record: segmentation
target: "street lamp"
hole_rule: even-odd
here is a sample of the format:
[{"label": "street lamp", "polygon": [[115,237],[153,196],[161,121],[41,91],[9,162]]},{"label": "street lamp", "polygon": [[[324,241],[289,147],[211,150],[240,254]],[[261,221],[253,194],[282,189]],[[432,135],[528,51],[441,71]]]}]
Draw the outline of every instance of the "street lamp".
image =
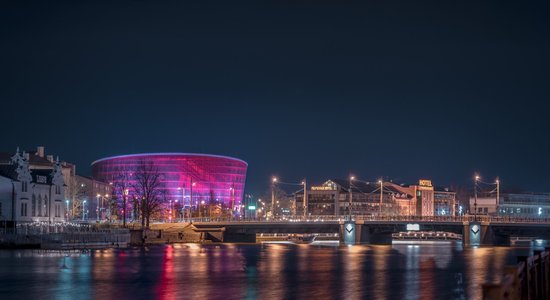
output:
[{"label": "street lamp", "polygon": [[272,217],[275,217],[275,190],[274,190],[276,182],[278,181],[277,177],[272,177],[272,189],[271,187],[272,191],[272,204],[271,209],[272,213]]},{"label": "street lamp", "polygon": [[129,191],[128,189],[124,189],[123,194],[123,208],[122,212],[123,216],[123,226],[125,229],[126,225],[126,221],[127,207],[126,208],[127,197],[129,193]]},{"label": "street lamp", "polygon": [[474,190],[474,221],[477,221],[477,193],[478,181],[480,180],[480,176],[476,174],[474,178],[475,179]]},{"label": "street lamp", "polygon": [[86,202],[88,201],[84,200],[83,203],[82,215],[82,219],[83,221],[85,220],[86,208]]},{"label": "street lamp", "polygon": [[70,220],[69,219],[69,200],[64,201],[66,202],[66,221]]},{"label": "street lamp", "polygon": [[349,206],[348,210],[350,219],[351,222],[352,210],[352,203],[353,205],[352,199],[353,195],[352,190],[352,183],[355,178],[354,176],[350,176],[349,181]]},{"label": "street lamp", "polygon": [[190,206],[193,206],[193,188],[196,184],[196,182],[193,182],[193,180],[191,177],[190,182]]},{"label": "street lamp", "polygon": [[500,195],[500,181],[498,177],[497,177],[495,181],[496,185],[496,215],[498,216],[500,213],[499,209]]},{"label": "street lamp", "polygon": [[99,193],[96,195],[97,199],[96,214],[96,220],[99,221],[99,200],[101,196]]},{"label": "street lamp", "polygon": [[304,190],[303,207],[304,214],[304,218],[307,218],[308,209],[308,205],[307,188],[307,182],[305,178],[302,183]]},{"label": "street lamp", "polygon": [[380,185],[380,191],[379,208],[379,214],[381,217],[382,213],[382,209],[383,195],[383,181],[381,178],[378,182]]},{"label": "street lamp", "polygon": [[230,217],[232,218],[234,214],[235,198],[235,191],[234,187],[230,187],[229,189],[231,194],[231,198],[230,213]]},{"label": "street lamp", "polygon": [[205,201],[203,200],[201,200],[199,208],[199,218],[203,217],[202,216],[202,210],[203,206],[205,203]]}]

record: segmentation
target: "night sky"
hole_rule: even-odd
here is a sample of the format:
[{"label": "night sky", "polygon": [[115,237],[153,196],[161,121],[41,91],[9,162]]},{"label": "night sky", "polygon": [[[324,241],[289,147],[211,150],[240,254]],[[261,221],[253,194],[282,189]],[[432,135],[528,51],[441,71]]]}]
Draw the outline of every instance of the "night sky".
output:
[{"label": "night sky", "polygon": [[18,145],[28,150],[42,144],[48,153],[77,164],[77,172],[89,176],[91,161],[110,155],[149,152],[194,152],[234,156],[249,162],[247,192],[258,194],[265,191],[273,174],[290,183],[306,177],[313,184],[329,178],[345,178],[351,173],[365,181],[381,177],[411,184],[421,178],[431,178],[436,185],[469,185],[476,170],[488,182],[500,175],[503,188],[517,187],[529,191],[550,192],[550,1],[442,1],[424,2],[405,0],[399,1],[257,1],[235,4],[208,1],[186,2],[137,1],[110,3],[74,1],[3,1],[0,5],[0,51],[1,151],[14,151]]}]

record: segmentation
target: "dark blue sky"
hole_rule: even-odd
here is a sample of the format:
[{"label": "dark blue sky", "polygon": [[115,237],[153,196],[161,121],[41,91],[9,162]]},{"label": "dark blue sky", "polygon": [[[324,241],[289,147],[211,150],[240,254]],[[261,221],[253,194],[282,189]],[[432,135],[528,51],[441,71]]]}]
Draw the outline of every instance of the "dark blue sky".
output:
[{"label": "dark blue sky", "polygon": [[76,163],[80,172],[88,175],[91,161],[109,155],[157,151],[198,152],[235,156],[249,162],[248,192],[264,192],[273,173],[287,181],[297,181],[306,176],[311,183],[334,177],[346,178],[350,172],[367,181],[383,176],[403,183],[429,177],[438,185],[467,184],[476,170],[488,181],[500,176],[504,186],[550,192],[550,58],[550,9],[548,1],[448,1],[321,1],[277,1],[232,4],[206,1],[188,2],[131,1],[114,4],[81,1],[43,2],[4,1],[0,6],[0,51],[1,149],[5,151],[42,145],[62,159]]}]

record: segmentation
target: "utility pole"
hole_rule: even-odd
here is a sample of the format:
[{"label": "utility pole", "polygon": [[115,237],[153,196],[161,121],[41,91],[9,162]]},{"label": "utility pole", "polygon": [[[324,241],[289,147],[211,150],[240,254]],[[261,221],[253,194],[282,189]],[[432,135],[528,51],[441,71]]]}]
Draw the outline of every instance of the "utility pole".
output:
[{"label": "utility pole", "polygon": [[474,221],[477,221],[477,192],[478,180],[481,178],[477,175],[475,175],[474,193]]},{"label": "utility pole", "polygon": [[500,213],[499,209],[500,195],[500,181],[498,177],[497,176],[496,183],[496,215],[497,217]]},{"label": "utility pole", "polygon": [[381,217],[382,213],[382,209],[383,195],[383,180],[381,180],[383,179],[379,180],[380,186],[380,190],[379,207],[379,214]]},{"label": "utility pole", "polygon": [[353,176],[351,176],[349,180],[349,213],[350,220],[351,222],[352,210],[352,203],[353,205],[352,199],[353,195],[352,190],[352,181],[356,178]]},{"label": "utility pole", "polygon": [[304,218],[307,218],[308,203],[306,202],[308,201],[307,194],[307,186],[306,179],[304,179],[303,182],[304,191],[303,204]]},{"label": "utility pole", "polygon": [[272,180],[271,191],[272,193],[271,197],[272,203],[271,208],[272,216],[274,219],[275,215],[275,183],[277,182],[277,178],[275,177],[273,177]]},{"label": "utility pole", "polygon": [[99,221],[99,216],[100,212],[99,205],[100,194],[98,192],[96,199],[97,197],[96,213],[96,221]]}]

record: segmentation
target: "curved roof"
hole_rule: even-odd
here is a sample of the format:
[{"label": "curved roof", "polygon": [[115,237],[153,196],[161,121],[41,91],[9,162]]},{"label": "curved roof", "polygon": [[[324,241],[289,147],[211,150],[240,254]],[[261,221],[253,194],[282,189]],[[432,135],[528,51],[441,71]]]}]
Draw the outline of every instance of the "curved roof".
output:
[{"label": "curved roof", "polygon": [[96,160],[90,164],[93,165],[99,162],[113,159],[122,158],[136,157],[143,156],[201,156],[206,157],[221,158],[233,160],[242,162],[243,163],[248,166],[248,163],[240,159],[235,158],[233,157],[218,155],[207,154],[193,153],[168,152],[165,153],[160,152],[162,153],[144,153],[134,154],[122,155],[107,157]]}]

